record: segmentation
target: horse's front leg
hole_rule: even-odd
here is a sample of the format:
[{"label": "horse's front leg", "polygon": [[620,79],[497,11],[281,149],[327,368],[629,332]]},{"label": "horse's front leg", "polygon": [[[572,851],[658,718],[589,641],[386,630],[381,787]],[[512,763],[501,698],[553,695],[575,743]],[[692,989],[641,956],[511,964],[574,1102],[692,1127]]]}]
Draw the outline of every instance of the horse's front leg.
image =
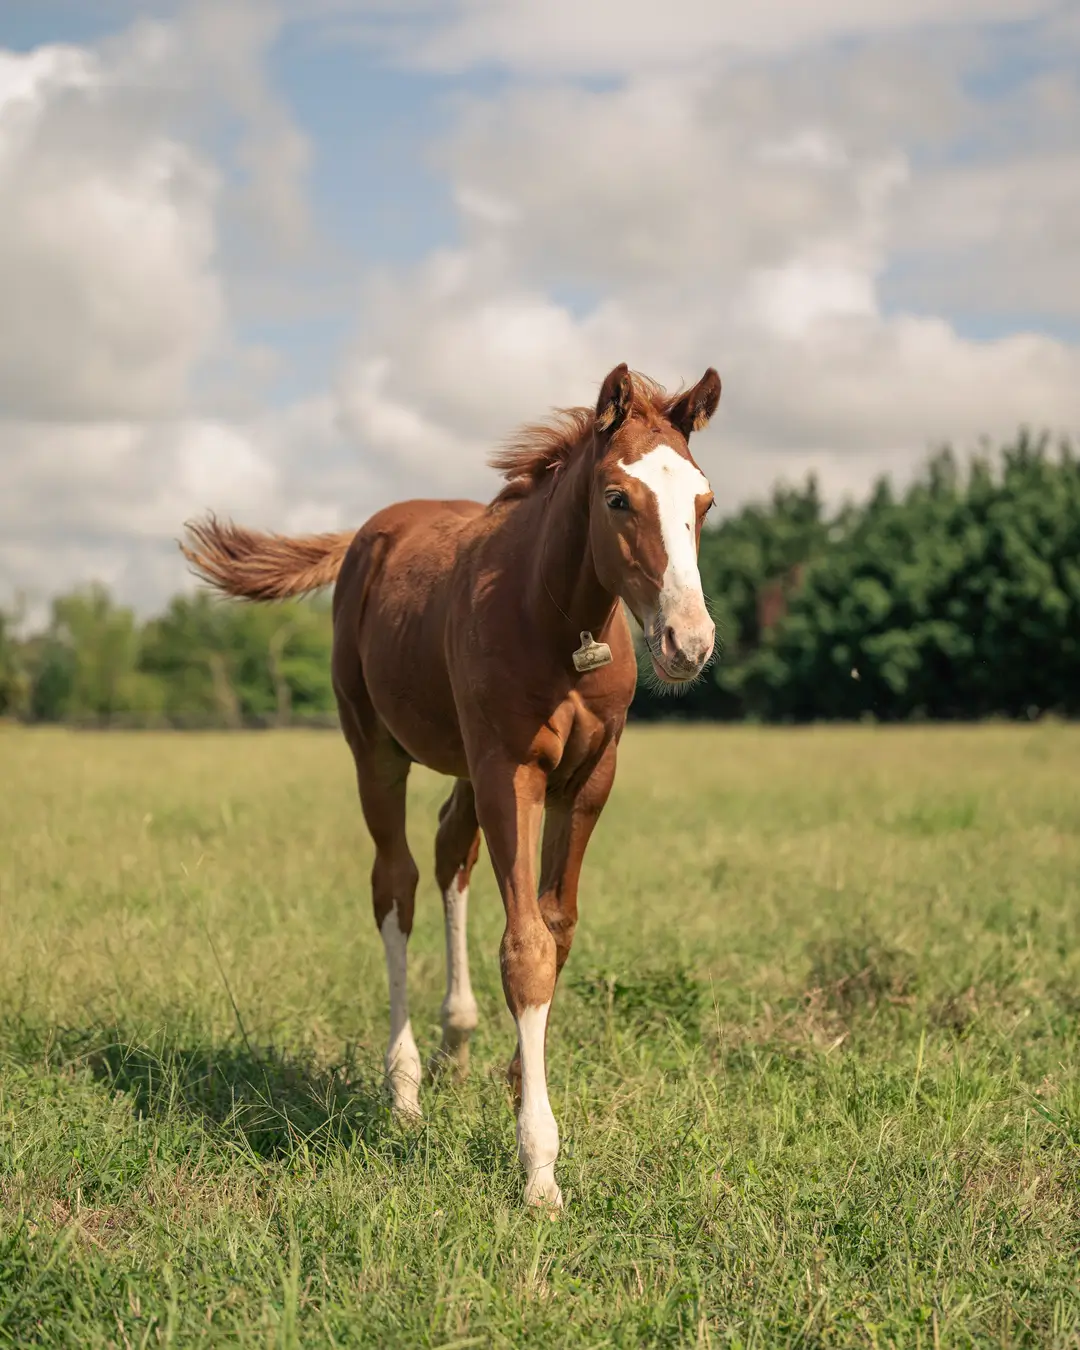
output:
[{"label": "horse's front leg", "polygon": [[535,765],[493,765],[489,762],[473,777],[477,811],[503,897],[506,920],[500,951],[501,972],[506,1001],[516,1024],[521,1068],[521,1092],[517,1126],[518,1155],[526,1174],[525,1199],[529,1204],[561,1206],[562,1198],[554,1173],[559,1141],[558,1130],[549,1101],[546,1078],[545,1040],[548,1015],[555,985],[558,957],[557,943],[545,921],[538,899],[535,862],[546,793],[546,774]]},{"label": "horse's front leg", "polygon": [[[556,982],[569,955],[577,925],[579,879],[585,854],[592,832],[609,796],[615,774],[617,745],[613,740],[606,748],[587,779],[575,788],[548,797],[543,834],[539,902],[542,917],[556,944]],[[522,1081],[520,1051],[516,1051],[509,1066],[507,1076],[516,1100],[520,1101]]]}]

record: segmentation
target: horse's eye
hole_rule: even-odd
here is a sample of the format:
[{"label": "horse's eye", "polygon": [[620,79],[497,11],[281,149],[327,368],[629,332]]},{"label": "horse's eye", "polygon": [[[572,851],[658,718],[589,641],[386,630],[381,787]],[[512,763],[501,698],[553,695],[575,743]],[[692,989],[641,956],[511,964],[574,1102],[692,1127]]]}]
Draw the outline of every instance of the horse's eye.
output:
[{"label": "horse's eye", "polygon": [[608,494],[606,498],[607,505],[613,510],[620,511],[625,511],[629,510],[629,499],[626,493],[621,491],[617,491]]}]

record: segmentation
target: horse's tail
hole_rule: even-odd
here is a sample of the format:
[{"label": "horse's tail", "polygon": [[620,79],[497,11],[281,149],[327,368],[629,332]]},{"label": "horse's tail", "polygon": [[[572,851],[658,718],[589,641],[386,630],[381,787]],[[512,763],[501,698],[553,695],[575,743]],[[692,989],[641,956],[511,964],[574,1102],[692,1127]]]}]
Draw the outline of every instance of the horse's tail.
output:
[{"label": "horse's tail", "polygon": [[334,583],[356,531],[290,537],[250,530],[230,522],[221,523],[211,514],[204,519],[186,524],[188,542],[180,542],[180,548],[194,572],[216,589],[230,596],[262,601],[278,600],[309,593]]}]

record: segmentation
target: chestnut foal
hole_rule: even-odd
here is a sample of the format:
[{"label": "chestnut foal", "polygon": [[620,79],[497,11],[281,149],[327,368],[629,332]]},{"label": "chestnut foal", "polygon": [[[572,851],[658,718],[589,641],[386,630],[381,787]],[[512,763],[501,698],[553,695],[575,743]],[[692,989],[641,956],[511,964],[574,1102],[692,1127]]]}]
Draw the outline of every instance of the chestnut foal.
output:
[{"label": "chestnut foal", "polygon": [[[595,409],[567,409],[548,424],[526,428],[492,461],[508,482],[492,503],[414,500],[382,509],[357,532],[288,539],[206,519],[189,527],[188,560],[203,578],[228,595],[264,601],[300,594],[334,582],[332,675],[343,731],[354,757],[363,813],[374,842],[373,901],[389,973],[390,1025],[386,1067],[397,1113],[418,1117],[421,1067],[407,1006],[407,947],[419,874],[406,840],[406,780],[414,761],[457,780],[439,815],[435,869],[444,904],[447,966],[441,1058],[463,1071],[478,1013],[469,978],[466,933],[468,887],[483,830],[506,910],[500,954],[503,987],[519,1039],[509,1074],[518,1102],[517,1141],[528,1203],[562,1205],[555,1173],[559,1134],[546,1091],[545,1040],[551,1000],[576,929],[578,877],[588,841],[613,785],[617,747],[635,687],[636,659],[621,599],[643,627],[656,678],[674,686],[697,678],[713,650],[714,630],[702,593],[697,558],[699,536],[713,493],[689,453],[688,437],[705,426],[719,403],[721,380],[711,367],[691,390],[674,398],[622,364],[605,377]],[[539,878],[535,860],[544,821]]]}]

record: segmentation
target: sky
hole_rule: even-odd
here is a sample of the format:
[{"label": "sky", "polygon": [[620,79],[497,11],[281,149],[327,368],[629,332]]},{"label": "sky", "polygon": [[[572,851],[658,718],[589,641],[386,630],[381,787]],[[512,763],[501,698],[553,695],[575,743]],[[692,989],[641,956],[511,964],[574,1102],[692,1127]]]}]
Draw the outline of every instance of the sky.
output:
[{"label": "sky", "polygon": [[97,579],[145,614],[191,582],[174,545],[185,520],[209,508],[253,526],[290,532],[357,527],[375,508],[408,496],[493,496],[488,455],[515,426],[563,405],[593,402],[605,373],[621,360],[675,388],[716,366],[725,384],[719,412],[693,448],[724,512],[815,471],[829,501],[861,496],[882,472],[902,483],[943,442],[964,453],[1028,427],[1080,434],[1080,5],[1049,0],[756,0],[437,0],[3,0],[0,30],[0,602],[44,614],[50,596]]}]

